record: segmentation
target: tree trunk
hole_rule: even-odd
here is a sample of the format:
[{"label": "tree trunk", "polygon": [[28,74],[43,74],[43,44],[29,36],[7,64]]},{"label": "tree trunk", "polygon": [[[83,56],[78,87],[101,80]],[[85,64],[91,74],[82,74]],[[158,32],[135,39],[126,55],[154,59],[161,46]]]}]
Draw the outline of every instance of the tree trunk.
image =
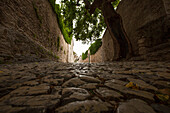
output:
[{"label": "tree trunk", "polygon": [[[123,27],[123,25],[121,17],[114,9],[111,3],[111,1],[115,1],[113,0],[95,0],[91,6],[90,7],[90,13],[92,14],[95,10],[97,8],[101,9],[104,17],[105,22],[108,28],[110,34],[113,40],[116,45],[114,45],[115,50],[114,55],[114,60],[118,60],[124,58],[130,58],[132,55],[132,49],[131,44]],[[83,0],[85,1],[87,0]],[[89,4],[88,5],[89,7]]]},{"label": "tree trunk", "polygon": [[127,58],[130,57],[132,53],[131,46],[130,42],[123,27],[123,25],[121,17],[114,9],[111,3],[107,2],[105,2],[102,6],[101,10],[102,10],[105,21],[106,24],[113,40],[114,42],[116,39],[115,51],[118,51],[115,54],[115,55],[114,59],[118,60],[123,58]]}]

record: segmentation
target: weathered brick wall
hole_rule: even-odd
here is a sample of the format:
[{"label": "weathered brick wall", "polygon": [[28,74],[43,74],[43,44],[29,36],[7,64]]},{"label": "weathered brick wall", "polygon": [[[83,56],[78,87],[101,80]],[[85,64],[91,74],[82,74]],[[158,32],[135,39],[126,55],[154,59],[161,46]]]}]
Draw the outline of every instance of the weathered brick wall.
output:
[{"label": "weathered brick wall", "polygon": [[[164,0],[140,0],[142,1],[136,0],[122,0],[119,5],[117,11],[122,17],[123,21],[124,27],[130,40],[131,41],[134,54],[137,55],[141,54],[141,50],[144,51],[139,45],[138,42],[140,40],[145,40],[145,50],[147,53],[147,49],[151,48],[167,41],[167,38],[165,37],[166,31],[167,28],[164,28],[167,15],[166,11],[165,10],[165,5],[163,1]],[[145,54],[145,53],[146,52],[142,53]]]},{"label": "weathered brick wall", "polygon": [[[108,31],[105,31],[105,32],[102,39],[102,45],[97,52],[93,55],[91,55],[91,62],[104,62],[111,61],[113,60],[114,52],[114,46],[113,41]],[[87,57],[85,60],[81,60],[80,62],[88,62],[89,59]]]},{"label": "weathered brick wall", "polygon": [[[123,21],[123,25],[132,45],[133,52],[134,56],[131,60],[169,60],[170,56],[170,39],[169,41],[170,33],[170,0],[122,0],[119,5],[117,9],[117,11],[121,16]],[[107,30],[103,37],[103,43],[100,51],[99,51],[102,57],[100,61],[103,62],[108,61],[112,61],[114,54],[114,44],[108,31]],[[134,58],[136,57],[140,57],[138,58]]]},{"label": "weathered brick wall", "polygon": [[[94,63],[97,62],[103,62],[102,57],[102,50],[103,52],[102,47],[100,47],[97,52],[93,55],[90,55],[90,62]],[[84,60],[80,59],[79,62],[89,63],[87,62],[89,62],[89,58],[88,57]]]},{"label": "weathered brick wall", "polygon": [[103,62],[108,61],[112,61],[114,56],[114,50],[115,52],[114,47],[114,43],[112,39],[108,30],[106,30],[103,36],[102,41],[102,60]]},{"label": "weathered brick wall", "polygon": [[[52,8],[48,0],[35,0],[1,0],[0,3],[0,60],[3,62],[7,60],[17,59],[19,55],[20,56],[24,56],[27,57],[31,56],[41,58],[45,58],[49,56],[43,51],[45,51],[48,53],[52,53],[52,52],[57,56],[59,57],[59,61],[64,62],[72,61],[67,57],[72,57],[74,56],[69,53],[72,53],[72,49],[69,49],[74,45],[68,45],[65,41],[63,36],[60,30],[57,20],[56,15],[52,9]],[[59,36],[59,40],[58,42],[58,38]]]}]

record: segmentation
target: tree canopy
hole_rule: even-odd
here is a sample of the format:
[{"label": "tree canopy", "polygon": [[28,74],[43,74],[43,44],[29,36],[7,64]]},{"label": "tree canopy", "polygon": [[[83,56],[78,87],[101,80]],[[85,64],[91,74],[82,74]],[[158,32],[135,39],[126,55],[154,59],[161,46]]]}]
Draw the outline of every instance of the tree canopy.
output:
[{"label": "tree canopy", "polygon": [[[98,7],[92,15],[89,13],[84,2],[84,0],[61,0],[61,14],[63,18],[63,20],[62,22],[64,23],[66,32],[70,35],[68,36],[74,36],[76,40],[81,40],[85,43],[90,41],[91,40],[95,40],[100,37],[101,33],[102,35],[103,30],[105,30],[106,26],[101,10],[98,9]],[[117,7],[117,4],[118,6],[120,0],[116,0],[112,3],[113,5],[113,7]],[[93,0],[88,0],[91,5],[94,1],[95,0]]]}]

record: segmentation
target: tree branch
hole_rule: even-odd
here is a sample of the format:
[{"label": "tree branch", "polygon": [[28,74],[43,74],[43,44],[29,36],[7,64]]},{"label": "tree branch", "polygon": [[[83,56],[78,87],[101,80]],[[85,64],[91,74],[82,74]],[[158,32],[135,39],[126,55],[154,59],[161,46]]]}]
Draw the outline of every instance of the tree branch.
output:
[{"label": "tree branch", "polygon": [[101,1],[102,0],[95,0],[92,4],[92,6],[88,0],[84,0],[85,6],[86,9],[91,11],[88,12],[91,14],[93,14],[96,8],[100,7]]},{"label": "tree branch", "polygon": [[109,2],[114,2],[116,0],[106,0]]},{"label": "tree branch", "polygon": [[84,0],[85,6],[86,9],[90,9],[91,7],[90,2],[88,0]]},{"label": "tree branch", "polygon": [[[94,1],[91,6],[90,2],[87,0],[83,0],[85,4],[85,8],[88,10],[90,10],[90,12],[88,13],[93,14],[96,8],[100,8],[100,5],[103,3],[100,3],[105,1],[101,0],[94,0]],[[107,0],[107,2],[113,2],[116,0]],[[79,4],[79,1],[81,0],[77,0],[77,4]]]},{"label": "tree branch", "polygon": [[80,6],[79,1],[81,0],[77,0],[77,1],[76,5],[79,6]]}]

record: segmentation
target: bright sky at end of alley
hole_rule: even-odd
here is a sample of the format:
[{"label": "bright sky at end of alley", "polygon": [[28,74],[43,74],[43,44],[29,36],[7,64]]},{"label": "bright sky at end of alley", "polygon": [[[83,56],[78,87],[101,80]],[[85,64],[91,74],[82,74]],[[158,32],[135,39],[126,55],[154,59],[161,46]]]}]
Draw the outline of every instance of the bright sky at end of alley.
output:
[{"label": "bright sky at end of alley", "polygon": [[[82,42],[80,41],[76,41],[74,38],[74,44],[73,51],[77,53],[78,57],[79,56],[84,52],[90,47],[90,44],[82,44]],[[60,0],[56,0],[56,4],[60,4]]]}]

